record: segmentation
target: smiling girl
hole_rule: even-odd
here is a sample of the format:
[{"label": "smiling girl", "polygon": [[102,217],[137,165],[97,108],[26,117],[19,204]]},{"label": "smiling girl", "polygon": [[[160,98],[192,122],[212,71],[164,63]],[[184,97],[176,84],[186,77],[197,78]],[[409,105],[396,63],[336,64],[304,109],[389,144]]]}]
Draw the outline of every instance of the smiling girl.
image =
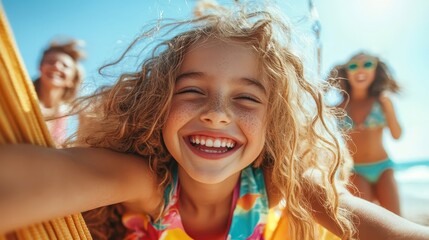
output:
[{"label": "smiling girl", "polygon": [[53,42],[43,53],[39,69],[40,74],[39,78],[34,81],[34,84],[39,101],[41,110],[43,115],[47,121],[46,123],[54,141],[59,145],[66,139],[68,120],[65,116],[70,109],[70,103],[76,98],[77,92],[83,79],[83,69],[80,63],[84,56],[84,52],[79,48],[80,42],[75,40],[65,43],[59,43]]},{"label": "smiling girl", "polygon": [[397,214],[400,214],[400,208],[398,191],[394,177],[393,167],[394,163],[388,156],[383,144],[383,131],[385,128],[389,129],[392,137],[397,140],[401,135],[402,130],[397,118],[391,98],[388,94],[398,92],[400,88],[392,76],[386,64],[377,57],[364,53],[359,53],[351,58],[346,64],[341,66],[336,69],[337,76],[341,86],[347,93],[349,98],[346,97],[342,105],[345,109],[349,117],[344,118],[346,128],[349,128],[348,134],[350,137],[348,145],[353,154],[354,165],[353,174],[351,180],[358,190],[355,194],[369,201],[377,201],[380,205]]},{"label": "smiling girl", "polygon": [[[224,10],[192,20],[166,25],[174,28],[176,35],[157,46],[150,57],[144,60],[139,72],[122,74],[115,86],[103,89],[92,98],[91,112],[73,147],[58,150],[26,145],[13,145],[0,148],[1,164],[0,177],[5,184],[0,185],[0,232],[8,231],[21,226],[71,213],[90,210],[84,216],[93,236],[100,239],[268,239],[270,230],[267,226],[271,209],[282,208],[281,219],[287,220],[279,231],[286,234],[277,239],[324,239],[317,229],[317,222],[344,239],[359,237],[363,239],[423,239],[429,237],[429,230],[405,220],[381,208],[355,197],[347,192],[344,186],[348,176],[346,149],[341,143],[331,110],[324,106],[322,88],[304,78],[302,63],[287,44],[290,31],[287,25],[269,11],[252,12]],[[188,30],[177,33],[181,26]]]}]

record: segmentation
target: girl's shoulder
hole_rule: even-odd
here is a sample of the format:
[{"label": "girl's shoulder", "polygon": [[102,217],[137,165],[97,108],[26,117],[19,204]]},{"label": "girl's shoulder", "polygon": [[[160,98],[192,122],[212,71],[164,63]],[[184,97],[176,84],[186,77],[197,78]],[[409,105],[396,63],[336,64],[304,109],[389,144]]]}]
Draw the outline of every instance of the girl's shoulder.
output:
[{"label": "girl's shoulder", "polygon": [[384,91],[375,99],[383,106],[385,106],[387,104],[391,104],[392,102],[392,97],[393,93],[389,91]]}]

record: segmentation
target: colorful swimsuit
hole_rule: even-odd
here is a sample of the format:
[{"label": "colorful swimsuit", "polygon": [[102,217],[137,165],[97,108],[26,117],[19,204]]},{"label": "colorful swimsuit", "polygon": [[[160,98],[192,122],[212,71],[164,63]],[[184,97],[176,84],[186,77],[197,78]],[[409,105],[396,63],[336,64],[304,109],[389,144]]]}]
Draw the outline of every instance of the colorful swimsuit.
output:
[{"label": "colorful swimsuit", "polygon": [[386,124],[386,119],[380,103],[378,101],[374,101],[370,112],[363,123],[357,124],[349,117],[345,117],[343,124],[342,122],[342,127],[347,127],[347,128],[351,127],[352,129],[361,128],[359,129],[366,128],[370,128],[385,127],[387,123]]},{"label": "colorful swimsuit", "polygon": [[[241,172],[240,181],[237,185],[234,191],[232,210],[232,218],[230,221],[230,226],[227,239],[243,239],[255,240],[264,239],[263,235],[269,211],[268,202],[264,179],[263,172],[260,168],[253,168],[249,166]],[[128,233],[125,239],[130,240],[178,239],[185,240],[192,239],[186,233],[182,224],[179,209],[179,199],[180,187],[177,175],[177,167],[173,172],[173,180],[172,187],[166,189],[164,197],[166,208],[164,212],[164,216],[157,222],[152,222],[146,215],[126,214],[123,217],[124,226],[129,229]]]},{"label": "colorful swimsuit", "polygon": [[[373,183],[377,182],[382,173],[386,170],[394,167],[394,163],[391,159],[387,158],[387,159],[381,161],[370,163],[363,164],[359,164],[355,163],[354,166],[353,171],[358,174],[365,178],[368,182]],[[385,116],[380,103],[376,100],[373,104],[370,112],[363,123],[357,124],[352,121],[350,117],[346,117],[343,124],[352,128],[353,129],[376,128],[381,127],[385,127],[387,124]]]},{"label": "colorful swimsuit", "polygon": [[[66,116],[67,114],[70,110],[71,106],[67,104],[63,104],[59,106],[58,113],[55,114],[55,116],[50,116],[56,119],[49,120],[45,122],[52,137],[52,138],[58,147],[59,146],[66,140],[67,136],[67,129],[69,122],[70,117]],[[44,117],[52,115],[53,110],[48,108],[44,107],[44,105],[40,103],[39,105],[42,113]]]}]

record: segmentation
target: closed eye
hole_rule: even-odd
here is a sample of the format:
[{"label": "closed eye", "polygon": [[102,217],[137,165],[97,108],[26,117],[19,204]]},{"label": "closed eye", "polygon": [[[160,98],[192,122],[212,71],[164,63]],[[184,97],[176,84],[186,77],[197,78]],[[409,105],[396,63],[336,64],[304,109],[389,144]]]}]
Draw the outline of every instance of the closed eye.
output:
[{"label": "closed eye", "polygon": [[184,88],[186,89],[182,89],[178,90],[175,94],[177,95],[178,94],[194,94],[192,93],[197,94],[205,94],[202,92],[203,91],[197,88]]},{"label": "closed eye", "polygon": [[243,100],[249,101],[257,103],[262,103],[262,101],[257,98],[253,96],[247,95],[242,95],[237,97],[234,99]]}]

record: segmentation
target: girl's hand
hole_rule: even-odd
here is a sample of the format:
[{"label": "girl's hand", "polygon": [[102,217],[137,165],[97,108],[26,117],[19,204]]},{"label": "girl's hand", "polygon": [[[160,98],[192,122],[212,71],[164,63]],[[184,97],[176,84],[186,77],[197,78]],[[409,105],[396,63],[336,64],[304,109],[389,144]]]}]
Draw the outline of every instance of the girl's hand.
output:
[{"label": "girl's hand", "polygon": [[380,94],[379,99],[379,101],[382,105],[383,111],[386,117],[387,124],[390,130],[391,134],[394,139],[399,139],[402,134],[402,129],[398,121],[393,104],[391,100],[391,97],[392,93],[388,91],[384,91]]}]

